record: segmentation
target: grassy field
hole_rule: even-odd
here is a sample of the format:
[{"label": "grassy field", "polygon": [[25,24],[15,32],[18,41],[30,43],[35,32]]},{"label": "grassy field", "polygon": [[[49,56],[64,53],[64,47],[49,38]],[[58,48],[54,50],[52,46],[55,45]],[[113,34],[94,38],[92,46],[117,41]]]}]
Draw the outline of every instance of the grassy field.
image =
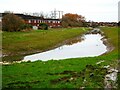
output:
[{"label": "grassy field", "polygon": [[3,61],[6,60],[8,61],[10,57],[14,59],[17,58],[22,57],[20,56],[29,54],[33,53],[40,52],[50,49],[55,47],[53,46],[57,46],[64,41],[71,38],[76,37],[83,33],[87,30],[89,29],[85,28],[75,28],[69,29],[71,28],[67,29],[63,28],[64,29],[52,29],[45,31],[47,30],[36,30],[25,32],[4,32],[2,33],[3,43],[2,42],[3,48],[3,53],[4,55],[8,55],[8,57],[4,57],[3,60]]},{"label": "grassy field", "polygon": [[[2,69],[3,71],[2,76],[3,74],[3,88],[79,88],[79,89],[84,87],[87,88],[104,88],[104,77],[107,73],[107,69],[103,68],[104,66],[109,65],[112,67],[117,67],[118,61],[118,28],[114,27],[110,28],[111,27],[105,27],[100,29],[103,31],[104,31],[107,38],[110,43],[114,46],[114,50],[113,51],[103,55],[102,56],[94,57],[78,58],[61,60],[57,61],[52,60],[44,62],[43,61],[29,62],[25,62],[8,65],[3,65]],[[80,31],[78,30],[71,30],[71,33],[75,32],[80,33]],[[105,61],[97,65],[96,63],[103,60]],[[42,32],[39,31],[37,32],[44,33],[44,31]],[[55,32],[53,31],[48,31],[51,32]],[[70,31],[66,32],[67,33]]]}]

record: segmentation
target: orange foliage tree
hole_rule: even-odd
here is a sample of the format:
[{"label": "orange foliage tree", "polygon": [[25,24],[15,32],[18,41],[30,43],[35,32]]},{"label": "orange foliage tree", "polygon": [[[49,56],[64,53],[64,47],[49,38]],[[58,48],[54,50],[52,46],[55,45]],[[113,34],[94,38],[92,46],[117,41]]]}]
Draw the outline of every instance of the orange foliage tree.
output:
[{"label": "orange foliage tree", "polygon": [[65,27],[78,27],[86,25],[85,24],[85,17],[84,17],[81,15],[68,13],[64,15],[63,14],[62,21],[62,26]]}]

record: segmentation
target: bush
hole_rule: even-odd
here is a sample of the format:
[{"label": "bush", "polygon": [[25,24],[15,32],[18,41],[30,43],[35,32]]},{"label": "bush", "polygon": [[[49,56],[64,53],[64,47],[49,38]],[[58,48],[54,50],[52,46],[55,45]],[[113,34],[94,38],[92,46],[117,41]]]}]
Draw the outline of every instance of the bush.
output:
[{"label": "bush", "polygon": [[2,18],[2,26],[3,26],[2,30],[5,31],[13,32],[14,31],[21,31],[23,29],[22,26],[23,25],[25,24],[24,20],[16,15],[12,14],[14,13],[10,13],[6,15]]},{"label": "bush", "polygon": [[22,24],[20,28],[24,30],[25,29],[31,29],[32,27],[32,25],[28,24],[23,24],[23,26]]},{"label": "bush", "polygon": [[39,25],[39,29],[48,30],[48,25],[45,23],[40,23]]},{"label": "bush", "polygon": [[64,21],[62,21],[62,26],[66,28],[68,27],[68,23]]}]

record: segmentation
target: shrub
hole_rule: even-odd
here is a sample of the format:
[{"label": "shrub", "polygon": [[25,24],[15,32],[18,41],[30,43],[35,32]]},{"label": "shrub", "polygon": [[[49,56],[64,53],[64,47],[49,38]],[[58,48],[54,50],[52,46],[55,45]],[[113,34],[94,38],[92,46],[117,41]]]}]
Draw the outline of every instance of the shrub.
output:
[{"label": "shrub", "polygon": [[39,29],[48,30],[48,25],[45,23],[40,23],[39,25]]},{"label": "shrub", "polygon": [[21,31],[23,29],[22,26],[23,25],[25,24],[24,20],[20,17],[17,17],[19,16],[12,14],[14,13],[10,13],[6,15],[2,18],[2,26],[3,26],[2,30],[5,31],[13,32],[14,31]]},{"label": "shrub", "polygon": [[32,25],[28,24],[23,24],[23,26],[22,24],[20,28],[23,29],[31,29],[32,27]]},{"label": "shrub", "polygon": [[64,21],[62,21],[62,26],[66,28],[68,27],[68,23],[67,23]]}]

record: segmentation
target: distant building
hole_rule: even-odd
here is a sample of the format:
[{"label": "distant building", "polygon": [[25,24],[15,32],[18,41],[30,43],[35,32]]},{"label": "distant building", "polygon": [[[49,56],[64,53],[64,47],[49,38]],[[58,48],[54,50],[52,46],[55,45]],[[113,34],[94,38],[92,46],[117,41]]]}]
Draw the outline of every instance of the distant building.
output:
[{"label": "distant building", "polygon": [[90,27],[95,26],[108,26],[113,27],[114,26],[118,26],[118,23],[116,22],[86,22],[88,27],[89,25]]},{"label": "distant building", "polygon": [[[40,22],[41,23],[45,23],[50,27],[61,27],[61,20],[59,19],[43,18],[43,17],[34,16],[21,14],[14,14],[22,18],[22,20],[23,18],[26,24],[30,24],[30,25],[39,27]],[[2,15],[2,17],[0,17],[1,18],[7,14],[8,13],[1,13]]]},{"label": "distant building", "polygon": [[112,26],[110,27],[114,26],[118,26],[118,23],[116,22],[99,22],[99,25],[102,26]]}]

